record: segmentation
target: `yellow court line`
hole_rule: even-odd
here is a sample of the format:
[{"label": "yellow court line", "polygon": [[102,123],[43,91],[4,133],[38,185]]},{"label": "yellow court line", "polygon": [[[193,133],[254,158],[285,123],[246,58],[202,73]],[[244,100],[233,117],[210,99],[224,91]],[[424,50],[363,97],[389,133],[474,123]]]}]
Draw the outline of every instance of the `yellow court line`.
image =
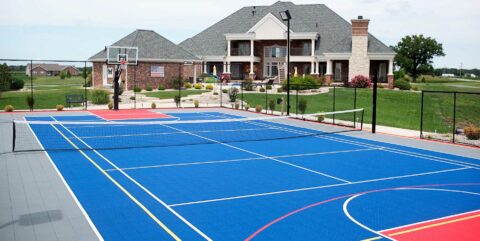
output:
[{"label": "yellow court line", "polygon": [[164,224],[152,213],[139,201],[112,177],[104,170],[92,159],[81,150],[56,127],[52,124],[51,126],[66,140],[76,149],[88,160],[98,169],[111,181],[122,191],[135,203],[151,218],[169,234],[174,240],[178,241],[182,240],[174,233]]},{"label": "yellow court line", "polygon": [[462,218],[451,220],[439,223],[437,223],[412,229],[398,232],[396,233],[390,234],[387,236],[394,236],[402,234],[416,231],[430,228],[447,224],[466,220],[475,218],[480,217],[480,213],[476,215],[470,216]]},{"label": "yellow court line", "polygon": [[[395,236],[403,234],[417,231],[434,227],[443,225],[457,222],[475,218],[480,217],[480,213],[476,215],[470,216],[462,218],[456,219],[451,220],[439,223],[423,226],[416,228],[411,229],[398,232],[390,234],[384,234],[387,236]],[[377,240],[383,238],[380,236],[362,240],[363,241],[370,241]]]}]

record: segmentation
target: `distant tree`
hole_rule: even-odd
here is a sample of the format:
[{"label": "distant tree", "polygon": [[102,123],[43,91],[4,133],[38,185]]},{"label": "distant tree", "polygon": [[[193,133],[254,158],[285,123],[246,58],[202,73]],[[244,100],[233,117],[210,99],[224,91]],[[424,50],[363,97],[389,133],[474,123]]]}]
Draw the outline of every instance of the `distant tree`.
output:
[{"label": "distant tree", "polygon": [[67,71],[66,73],[66,77],[69,78],[73,77],[72,76],[70,72],[71,71]]},{"label": "distant tree", "polygon": [[59,74],[60,79],[63,79],[61,80],[65,79],[66,75],[67,74],[63,71],[62,70]]},{"label": "distant tree", "polygon": [[422,35],[413,35],[404,37],[397,45],[393,47],[397,54],[395,58],[396,64],[402,68],[411,75],[413,82],[416,82],[417,77],[421,74],[426,73],[433,73],[432,61],[433,57],[438,56],[445,56],[442,44],[437,42],[436,40],[430,37],[425,37]]},{"label": "distant tree", "polygon": [[8,65],[5,63],[0,65],[0,91],[5,91],[10,89],[11,77],[10,71]]}]

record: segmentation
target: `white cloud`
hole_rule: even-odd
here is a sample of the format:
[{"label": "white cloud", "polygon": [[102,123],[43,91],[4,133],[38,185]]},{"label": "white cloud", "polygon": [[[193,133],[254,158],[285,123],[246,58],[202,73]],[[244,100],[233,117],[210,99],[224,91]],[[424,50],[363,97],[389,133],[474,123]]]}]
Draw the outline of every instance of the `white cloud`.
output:
[{"label": "white cloud", "polygon": [[[95,0],[73,1],[51,0],[14,0],[4,3],[0,20],[0,27],[29,27],[36,26],[57,27],[119,29],[124,29],[126,34],[136,28],[153,29],[173,41],[178,42],[195,34],[227,16],[243,6],[262,5],[270,5],[275,1],[253,0],[234,1],[218,0],[178,0],[174,1],[154,0]],[[477,25],[480,14],[480,2],[476,0],[438,0],[434,1],[400,0],[326,0],[322,2],[348,20],[358,15],[362,15],[371,19],[370,32],[389,45],[395,44],[404,36],[410,34],[422,34],[433,37],[444,44],[447,57],[438,59],[435,65],[440,66],[448,65],[457,66],[462,60],[465,67],[480,67],[476,57],[480,56],[480,32]],[[320,3],[316,1],[308,1],[296,0],[295,4],[308,3]]]}]

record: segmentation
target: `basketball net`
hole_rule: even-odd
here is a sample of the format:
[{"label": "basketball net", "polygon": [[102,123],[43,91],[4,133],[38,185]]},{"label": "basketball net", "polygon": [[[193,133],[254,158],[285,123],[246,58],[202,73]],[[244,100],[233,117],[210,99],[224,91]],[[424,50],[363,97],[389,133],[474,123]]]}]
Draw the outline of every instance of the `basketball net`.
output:
[{"label": "basketball net", "polygon": [[121,59],[120,62],[120,68],[124,70],[125,68],[126,70],[126,67],[127,61],[123,59]]}]

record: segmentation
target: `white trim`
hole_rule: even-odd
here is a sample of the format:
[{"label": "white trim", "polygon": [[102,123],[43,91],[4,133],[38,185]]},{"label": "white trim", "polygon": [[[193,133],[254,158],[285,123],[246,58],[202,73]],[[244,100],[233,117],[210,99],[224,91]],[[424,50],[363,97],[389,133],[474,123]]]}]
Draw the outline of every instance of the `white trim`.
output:
[{"label": "white trim", "polygon": [[[296,33],[291,32],[290,37],[291,40],[306,39],[313,40],[313,41],[317,39],[319,34],[316,32],[294,32]],[[285,38],[287,38],[287,34],[285,32]]]},{"label": "white trim", "polygon": [[[266,15],[260,20],[251,28],[246,32],[248,33],[252,33],[256,32],[256,30],[264,24],[267,20],[271,20],[278,24],[281,29],[285,31],[289,30],[288,29],[286,25],[272,14],[273,13],[269,13]],[[293,32],[290,28],[290,32],[293,33]]]},{"label": "white trim", "polygon": [[351,53],[345,52],[347,53],[324,53],[324,55],[327,59],[334,60],[349,60],[351,56]]},{"label": "white trim", "polygon": [[370,60],[390,60],[395,58],[396,54],[394,53],[380,53],[368,52],[367,55],[368,56]]},{"label": "white trim", "polygon": [[228,40],[250,40],[255,39],[255,33],[226,33],[224,35],[227,41]]},{"label": "white trim", "polygon": [[[139,62],[156,62],[175,63],[184,63],[185,61],[190,62],[197,63],[201,63],[201,60],[197,59],[158,59],[140,58],[142,59],[137,59],[137,60],[136,64],[128,63],[126,64],[129,65],[138,65]],[[92,62],[100,62],[105,63],[105,59],[90,59],[87,61]],[[111,63],[110,65],[112,65]],[[222,57],[223,59],[223,56]]]},{"label": "white trim", "polygon": [[[48,159],[50,163],[60,178],[69,193],[80,210],[86,219],[87,222],[99,240],[101,241],[105,240],[103,238],[94,224],[81,204],[61,173],[56,165],[51,158],[48,152],[47,151],[43,151]],[[27,125],[29,129],[40,146],[42,150],[46,150],[45,149],[35,133],[32,129],[29,123]],[[25,116],[23,118],[25,122],[26,121]]]}]

